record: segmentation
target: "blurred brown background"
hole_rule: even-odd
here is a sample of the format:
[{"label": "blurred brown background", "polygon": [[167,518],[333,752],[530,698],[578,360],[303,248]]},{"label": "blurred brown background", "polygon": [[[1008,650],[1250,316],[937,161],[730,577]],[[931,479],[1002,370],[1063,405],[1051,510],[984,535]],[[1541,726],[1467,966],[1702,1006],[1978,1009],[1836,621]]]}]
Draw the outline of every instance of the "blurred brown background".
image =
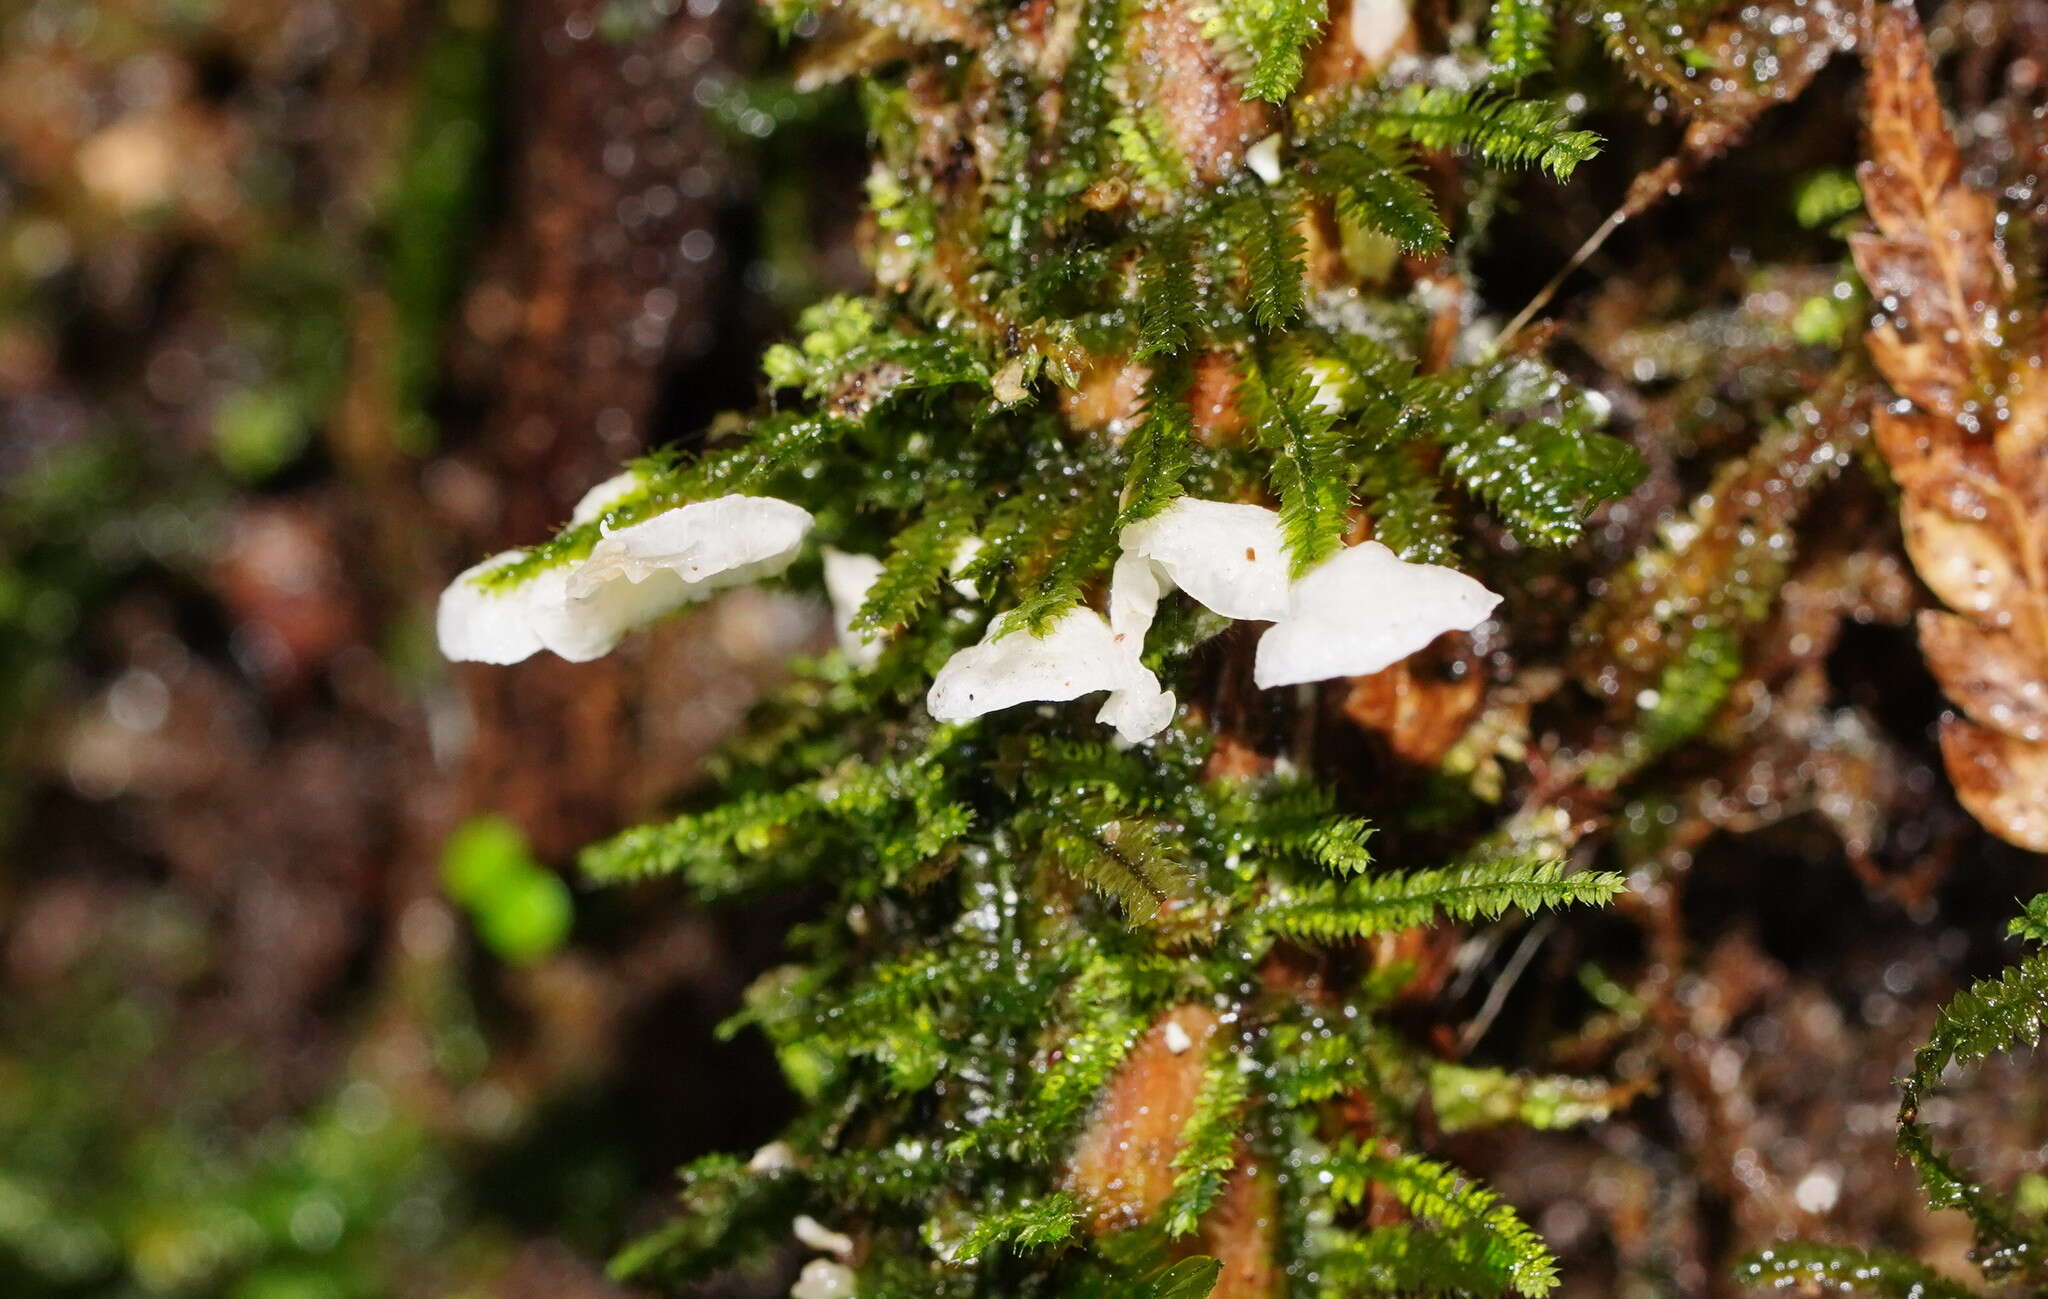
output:
[{"label": "blurred brown background", "polygon": [[777,949],[782,916],[704,915],[587,895],[514,898],[493,917],[443,890],[451,834],[479,815],[529,873],[559,868],[582,842],[648,814],[683,785],[792,651],[821,646],[818,611],[792,595],[740,595],[595,664],[450,671],[432,648],[431,603],[447,577],[489,551],[545,534],[583,490],[654,441],[676,441],[754,395],[754,355],[794,304],[857,277],[849,247],[860,143],[841,126],[763,142],[791,117],[766,37],[721,0],[253,2],[237,0],[0,3],[0,1087],[0,1294],[605,1295],[601,1259],[658,1206],[680,1158],[770,1135],[785,1102],[762,1048],[712,1044],[710,1029]]}]

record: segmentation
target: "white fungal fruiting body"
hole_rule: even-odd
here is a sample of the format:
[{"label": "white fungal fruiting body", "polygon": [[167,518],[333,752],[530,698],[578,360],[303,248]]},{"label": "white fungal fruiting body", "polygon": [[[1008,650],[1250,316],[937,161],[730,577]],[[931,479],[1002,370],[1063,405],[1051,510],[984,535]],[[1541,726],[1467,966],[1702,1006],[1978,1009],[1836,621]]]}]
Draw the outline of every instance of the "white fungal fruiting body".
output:
[{"label": "white fungal fruiting body", "polygon": [[1163,1033],[1163,1041],[1169,1052],[1175,1055],[1184,1054],[1193,1047],[1193,1039],[1186,1029],[1176,1020],[1168,1020]]},{"label": "white fungal fruiting body", "polygon": [[1351,36],[1356,49],[1374,67],[1381,66],[1400,44],[1412,25],[1408,0],[1352,0],[1350,15]]},{"label": "white fungal fruiting body", "polygon": [[1501,599],[1474,579],[1447,567],[1405,562],[1378,542],[1366,542],[1339,552],[1294,582],[1289,613],[1260,639],[1254,665],[1254,683],[1264,688],[1377,672],[1424,647],[1444,632],[1474,628],[1489,616]]},{"label": "white fungal fruiting body", "polygon": [[1152,517],[1124,528],[1119,540],[1123,551],[1112,573],[1109,620],[1117,633],[1140,643],[1133,650],[1139,653],[1160,599],[1176,587],[1222,616],[1240,620],[1275,620],[1289,611],[1288,555],[1278,514],[1264,507],[1182,497]]},{"label": "white fungal fruiting body", "polygon": [[1280,155],[1282,140],[1276,131],[1246,149],[1245,160],[1247,167],[1262,180],[1269,185],[1278,183],[1282,174]]},{"label": "white fungal fruiting body", "polygon": [[824,583],[833,614],[835,636],[838,646],[853,666],[861,670],[871,668],[883,653],[884,643],[876,633],[854,631],[852,623],[883,570],[883,562],[876,557],[844,552],[828,546],[822,549]]},{"label": "white fungal fruiting body", "polygon": [[768,1174],[786,1170],[795,1166],[795,1151],[788,1142],[777,1140],[765,1144],[756,1151],[747,1164],[748,1171],[758,1174]]},{"label": "white fungal fruiting body", "polygon": [[598,519],[614,505],[631,495],[641,486],[643,481],[637,472],[629,469],[593,486],[578,501],[571,514],[571,525],[579,525]]},{"label": "white fungal fruiting body", "polygon": [[852,1269],[842,1263],[821,1259],[814,1259],[805,1265],[798,1279],[789,1292],[791,1299],[852,1299],[856,1291],[857,1278]]},{"label": "white fungal fruiting body", "polygon": [[793,1220],[792,1231],[799,1241],[808,1248],[824,1253],[832,1254],[842,1259],[851,1258],[855,1250],[855,1243],[849,1236],[828,1228],[809,1215],[799,1215]]},{"label": "white fungal fruiting body", "polygon": [[463,572],[443,593],[436,613],[437,636],[443,655],[453,661],[473,661],[499,665],[513,664],[545,649],[570,662],[585,662],[608,653],[632,624],[636,612],[630,600],[576,601],[567,595],[568,569],[547,569],[514,586],[490,589],[477,580],[486,574],[524,558],[523,550],[503,552]]},{"label": "white fungal fruiting body", "polygon": [[781,572],[795,557],[814,520],[803,508],[774,498],[732,495],[676,508],[609,533],[594,545],[587,560],[575,570],[568,587],[571,597],[583,598],[619,578],[634,583],[653,581],[677,584],[681,600],[700,598],[714,590],[755,581]]},{"label": "white fungal fruiting body", "polygon": [[[798,506],[770,498],[728,496],[671,510],[604,536],[581,566],[546,568],[516,585],[489,589],[476,579],[523,557],[524,551],[506,551],[464,572],[443,592],[437,612],[437,633],[443,655],[452,660],[510,664],[546,649],[571,662],[589,661],[609,652],[628,632],[717,590],[780,573],[795,556],[811,524],[811,516]],[[633,487],[614,479],[588,493],[577,509],[594,519]]]},{"label": "white fungal fruiting body", "polygon": [[1226,618],[1274,622],[1259,642],[1253,673],[1258,686],[1269,687],[1375,672],[1422,648],[1447,630],[1470,630],[1488,617],[1500,598],[1453,568],[1404,561],[1373,541],[1341,551],[1295,580],[1278,514],[1261,506],[1181,498],[1153,517],[1125,528],[1112,576],[1107,620],[1085,607],[1069,611],[1040,638],[1022,631],[1000,636],[994,627],[981,643],[958,653],[943,668],[928,694],[927,707],[938,721],[962,721],[1023,703],[1063,701],[1101,690],[1111,692],[1097,717],[1132,742],[1150,737],[1170,724],[1176,700],[1142,664],[1143,643],[1161,599],[1177,587]]},{"label": "white fungal fruiting body", "polygon": [[1157,733],[1171,720],[1175,699],[1140,662],[1136,642],[1119,637],[1101,615],[1082,607],[1064,613],[1039,637],[1022,628],[1005,636],[999,619],[980,643],[955,653],[940,671],[927,694],[927,709],[936,721],[964,721],[1024,703],[1063,701],[1104,690],[1111,692],[1097,717],[1132,742]]},{"label": "white fungal fruiting body", "polygon": [[979,593],[976,582],[964,574],[986,545],[979,536],[968,536],[961,539],[947,565],[946,570],[951,588],[965,599],[976,599]]}]

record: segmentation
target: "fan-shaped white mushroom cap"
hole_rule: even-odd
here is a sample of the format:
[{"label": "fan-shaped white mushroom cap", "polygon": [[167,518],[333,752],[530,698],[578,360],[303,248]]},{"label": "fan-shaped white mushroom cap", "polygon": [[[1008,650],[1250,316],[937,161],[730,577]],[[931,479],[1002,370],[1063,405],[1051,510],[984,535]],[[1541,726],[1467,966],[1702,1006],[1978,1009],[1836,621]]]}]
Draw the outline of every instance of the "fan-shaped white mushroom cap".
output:
[{"label": "fan-shaped white mushroom cap", "polygon": [[1233,619],[1272,620],[1284,617],[1289,611],[1289,559],[1278,514],[1264,507],[1182,497],[1153,517],[1125,527],[1120,537],[1122,553],[1111,575],[1110,624],[1139,651],[1160,599],[1176,586],[1213,611]]},{"label": "fan-shaped white mushroom cap", "polygon": [[827,546],[822,549],[824,585],[832,608],[835,636],[840,649],[857,669],[864,670],[873,666],[885,648],[881,637],[871,632],[855,633],[851,624],[883,570],[883,562],[876,557],[846,552]]},{"label": "fan-shaped white mushroom cap", "polygon": [[[798,506],[770,498],[729,496],[672,510],[605,536],[582,565],[548,567],[516,585],[492,589],[478,584],[477,577],[521,559],[525,551],[506,551],[463,572],[443,593],[437,611],[437,634],[444,655],[452,660],[510,664],[545,648],[570,661],[588,661],[609,652],[628,632],[713,591],[779,573],[796,555],[812,517]],[[602,484],[577,507],[582,511],[597,497],[593,518],[624,493],[614,485]]]},{"label": "fan-shaped white mushroom cap", "polygon": [[1424,647],[1445,631],[1468,630],[1484,622],[1501,598],[1470,577],[1444,566],[1404,562],[1380,542],[1368,542],[1341,551],[1294,582],[1289,614],[1263,635],[1256,650],[1253,679],[1262,688],[1377,672]]},{"label": "fan-shaped white mushroom cap", "polygon": [[568,589],[573,598],[586,598],[602,586],[622,578],[634,584],[653,580],[680,584],[677,603],[700,599],[715,590],[779,574],[794,559],[814,520],[807,510],[776,498],[730,495],[672,509],[606,534],[572,575]]},{"label": "fan-shaped white mushroom cap", "polygon": [[579,500],[573,510],[570,521],[572,525],[587,523],[600,517],[615,504],[629,496],[641,486],[643,481],[636,471],[628,469],[593,486]]},{"label": "fan-shaped white mushroom cap", "polygon": [[490,588],[477,583],[477,577],[523,558],[525,551],[511,550],[493,557],[459,575],[444,591],[437,610],[437,636],[443,655],[452,661],[473,661],[502,665],[519,662],[544,648],[571,662],[589,661],[608,653],[626,633],[665,610],[650,607],[647,590],[622,585],[590,599],[573,599],[566,593],[571,571],[563,567],[548,568],[513,586]]},{"label": "fan-shaped white mushroom cap", "polygon": [[1412,24],[1408,0],[1352,0],[1350,15],[1351,37],[1356,49],[1374,67],[1380,66],[1402,41]]},{"label": "fan-shaped white mushroom cap", "polygon": [[1136,742],[1162,730],[1173,717],[1174,696],[1160,689],[1156,677],[1140,663],[1135,642],[1119,638],[1100,614],[1078,607],[1060,616],[1041,637],[1022,630],[999,636],[1000,620],[978,644],[955,653],[937,675],[927,695],[927,710],[939,721],[963,721],[1024,703],[1065,701],[1106,689],[1110,693],[1097,719],[1116,728],[1125,739]]}]

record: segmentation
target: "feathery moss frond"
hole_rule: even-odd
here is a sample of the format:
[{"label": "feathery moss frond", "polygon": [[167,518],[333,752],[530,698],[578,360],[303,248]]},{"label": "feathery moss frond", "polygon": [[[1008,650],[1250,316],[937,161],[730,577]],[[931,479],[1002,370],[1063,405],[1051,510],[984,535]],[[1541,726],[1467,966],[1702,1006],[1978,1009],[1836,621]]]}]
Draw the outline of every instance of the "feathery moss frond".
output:
[{"label": "feathery moss frond", "polygon": [[1194,879],[1184,856],[1163,829],[1147,819],[1117,815],[1114,810],[1099,804],[1085,804],[1079,808],[1053,808],[1030,817],[1038,829],[1040,847],[1048,862],[1115,901],[1134,924],[1152,920],[1167,901],[1191,897]]},{"label": "feathery moss frond", "polygon": [[1491,92],[1415,83],[1385,97],[1360,91],[1308,103],[1300,113],[1298,130],[1308,141],[1338,141],[1363,129],[1385,138],[1407,141],[1425,149],[1470,153],[1497,167],[1536,167],[1560,182],[1597,153],[1600,142],[1595,133],[1572,128],[1567,112],[1542,100],[1495,97]]},{"label": "feathery moss frond", "polygon": [[1373,526],[1373,537],[1410,562],[1456,565],[1456,524],[1440,496],[1438,479],[1421,460],[1419,449],[1411,445],[1395,445],[1367,457],[1360,475],[1360,492]]},{"label": "feathery moss frond", "polygon": [[1163,1229],[1170,1239],[1190,1235],[1221,1193],[1227,1175],[1237,1163],[1241,1115],[1250,1094],[1249,1078],[1239,1056],[1225,1045],[1214,1047],[1204,1070],[1201,1086],[1181,1134],[1181,1147],[1170,1162],[1175,1172],[1170,1194],[1162,1210]]},{"label": "feathery moss frond", "polygon": [[1517,82],[1541,73],[1548,67],[1552,29],[1551,0],[1493,0],[1488,17],[1487,51],[1493,77],[1498,81]]},{"label": "feathery moss frond", "polygon": [[1745,1256],[1734,1266],[1735,1279],[1752,1287],[1808,1292],[1829,1291],[1846,1295],[1867,1295],[1877,1299],[1979,1299],[1974,1291],[1901,1254],[1795,1241],[1781,1243]]},{"label": "feathery moss frond", "polygon": [[1941,1010],[1926,1044],[1917,1051],[1905,1084],[1911,1099],[1935,1089],[1950,1065],[1969,1066],[2002,1051],[2039,1043],[2048,1025],[2048,953],[2034,953],[1997,976],[1972,985]]},{"label": "feathery moss frond", "polygon": [[1062,1242],[1070,1238],[1082,1215],[1082,1205],[1076,1197],[1066,1192],[1057,1192],[1008,1208],[989,1212],[980,1217],[952,1253],[952,1262],[970,1262],[997,1245],[1006,1245],[1015,1251],[1020,1252]]},{"label": "feathery moss frond", "polygon": [[1204,29],[1207,37],[1225,42],[1250,65],[1242,83],[1245,98],[1277,103],[1285,99],[1301,79],[1304,68],[1304,51],[1323,26],[1328,8],[1323,0],[1219,0],[1214,16]]},{"label": "feathery moss frond", "polygon": [[1295,226],[1292,212],[1284,209],[1264,186],[1255,182],[1242,186],[1218,210],[1227,245],[1232,249],[1243,274],[1252,320],[1261,328],[1271,330],[1293,321],[1304,309],[1305,242]]},{"label": "feathery moss frond", "polygon": [[2048,945],[2048,892],[2032,898],[2026,905],[2023,914],[2009,922],[2008,932],[2011,936],[2018,937],[2037,944]]},{"label": "feathery moss frond", "polygon": [[879,575],[851,624],[854,631],[886,631],[910,622],[939,589],[982,508],[982,503],[967,493],[936,495],[920,518],[901,530],[891,539],[890,552]]},{"label": "feathery moss frond", "polygon": [[1423,254],[1443,248],[1448,234],[1430,193],[1416,175],[1412,161],[1391,142],[1365,137],[1350,141],[1331,143],[1308,152],[1300,177],[1309,190],[1333,202],[1341,215],[1363,229],[1379,231],[1392,237],[1405,249]]},{"label": "feathery moss frond", "polygon": [[1511,909],[1533,913],[1547,908],[1603,904],[1626,888],[1624,878],[1611,872],[1570,872],[1563,862],[1522,857],[1480,859],[1458,866],[1360,878],[1342,884],[1313,887],[1279,897],[1253,910],[1251,919],[1263,929],[1300,940],[1324,944],[1363,938],[1429,923],[1439,917],[1454,920],[1492,919]]},{"label": "feathery moss frond", "polygon": [[1152,516],[1182,494],[1182,485],[1195,456],[1193,417],[1187,396],[1192,377],[1187,364],[1162,359],[1148,379],[1140,421],[1128,440],[1129,464],[1119,504],[1118,529]]},{"label": "feathery moss frond", "polygon": [[1141,360],[1173,353],[1186,346],[1204,321],[1195,281],[1194,244],[1187,228],[1179,223],[1163,223],[1155,237],[1136,264],[1137,287],[1138,344],[1133,358]]},{"label": "feathery moss frond", "polygon": [[1240,408],[1258,440],[1272,454],[1271,483],[1280,500],[1280,514],[1295,573],[1302,572],[1336,550],[1348,524],[1349,480],[1332,433],[1334,416],[1315,401],[1313,381],[1281,359],[1255,351],[1246,357],[1237,392]]},{"label": "feathery moss frond", "polygon": [[[1438,1262],[1450,1262],[1467,1283],[1484,1278],[1480,1284],[1457,1286],[1495,1294],[1510,1290],[1531,1299],[1547,1294],[1557,1284],[1556,1263],[1541,1240],[1495,1192],[1451,1166],[1413,1154],[1380,1156],[1349,1140],[1333,1150],[1325,1168],[1332,1198],[1339,1203],[1357,1204],[1373,1184],[1387,1188],[1405,1209],[1432,1229],[1425,1235],[1416,1235],[1409,1246],[1423,1245]],[[1421,1289],[1439,1293],[1448,1288],[1440,1281],[1425,1281]]]}]

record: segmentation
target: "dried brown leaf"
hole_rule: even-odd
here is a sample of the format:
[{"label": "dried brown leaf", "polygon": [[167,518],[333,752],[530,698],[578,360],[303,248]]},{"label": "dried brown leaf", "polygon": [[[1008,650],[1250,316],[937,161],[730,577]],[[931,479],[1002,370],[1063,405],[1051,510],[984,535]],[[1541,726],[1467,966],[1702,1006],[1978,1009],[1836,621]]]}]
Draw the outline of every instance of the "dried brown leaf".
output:
[{"label": "dried brown leaf", "polygon": [[[2008,416],[1994,436],[1994,453],[1999,477],[2021,496],[2025,508],[2037,515],[2048,513],[2048,364],[2038,351],[2027,364],[2016,369],[2008,399]],[[2043,317],[2036,336],[2048,341],[2048,316]]]},{"label": "dried brown leaf", "polygon": [[1873,357],[1896,390],[1930,413],[1975,423],[1979,404],[1996,392],[2003,374],[2007,304],[2013,295],[2013,276],[1998,239],[1995,207],[1989,199],[1962,184],[1960,153],[1946,126],[1918,19],[1909,5],[1887,5],[1874,17],[1865,100],[1870,158],[1859,167],[1859,180],[1878,233],[1858,236],[1852,245],[1857,265],[1887,315],[1868,340]]},{"label": "dried brown leaf", "polygon": [[1927,612],[1919,621],[1921,647],[1944,693],[1972,719],[1946,718],[1940,736],[1944,759],[1961,801],[1992,833],[2037,852],[2048,847],[2048,596],[2048,380],[2043,379],[2040,329],[2021,330],[2009,307],[2020,295],[2001,246],[1994,203],[1963,183],[1961,155],[1944,121],[1924,38],[1911,6],[1892,3],[1873,15],[1866,99],[1869,156],[1858,174],[1877,231],[1857,237],[1853,255],[1886,315],[1865,337],[1872,359],[1910,409],[1888,403],[1874,418],[1875,441],[1901,489],[1901,521],[1907,552],[1928,587],[1956,613]]},{"label": "dried brown leaf", "polygon": [[2003,533],[1974,520],[1966,520],[1908,497],[1901,504],[1905,546],[1924,582],[1945,604],[1994,624],[2010,616],[2007,612],[2031,599],[2026,582]]},{"label": "dried brown leaf", "polygon": [[1944,720],[1940,740],[1945,763],[1963,805],[1987,828],[2009,842],[2035,852],[2048,852],[2048,745],[2028,742],[1952,717]]},{"label": "dried brown leaf", "polygon": [[1981,627],[1958,615],[1929,611],[1921,613],[1918,624],[1920,646],[1943,692],[1976,722],[2029,743],[2048,740],[2048,693],[2039,676],[2039,662],[2018,637],[2006,631]]}]

